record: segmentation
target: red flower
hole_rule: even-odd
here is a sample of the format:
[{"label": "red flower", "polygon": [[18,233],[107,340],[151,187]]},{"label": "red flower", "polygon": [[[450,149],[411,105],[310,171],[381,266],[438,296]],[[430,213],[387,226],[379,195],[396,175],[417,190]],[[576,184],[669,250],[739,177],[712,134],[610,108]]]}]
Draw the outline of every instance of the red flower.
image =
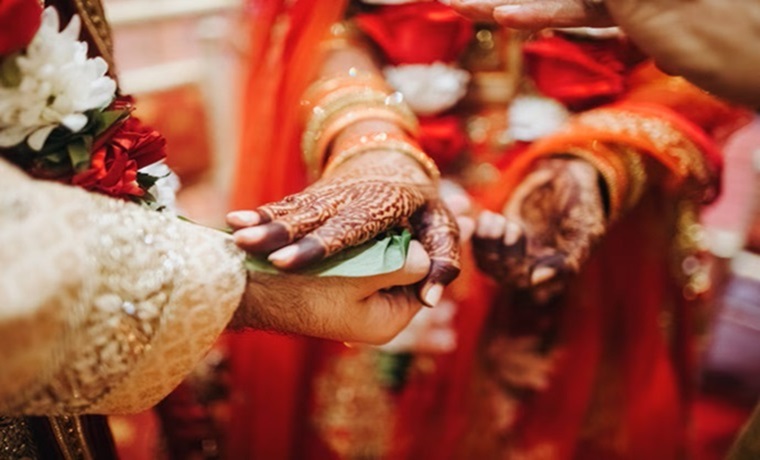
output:
[{"label": "red flower", "polygon": [[0,0],[0,56],[8,55],[24,48],[29,44],[39,28],[41,21],[42,8],[38,0]]},{"label": "red flower", "polygon": [[559,36],[553,36],[524,44],[525,61],[528,72],[542,94],[558,100],[574,110],[582,110],[613,101],[626,90],[626,78],[630,70],[640,61],[629,42],[615,40],[589,41],[574,42]]},{"label": "red flower", "polygon": [[460,118],[454,115],[446,115],[448,116],[428,117],[420,118],[420,133],[418,140],[424,151],[433,158],[440,169],[446,170],[448,166],[452,164],[465,149],[468,143],[466,135],[462,126]]},{"label": "red flower", "polygon": [[467,46],[472,37],[473,31],[472,23],[456,13],[450,8],[437,2],[424,2],[380,7],[375,11],[357,16],[356,23],[382,50],[391,64],[430,64],[438,61],[448,63],[456,61]]},{"label": "red flower", "polygon": [[144,191],[137,183],[137,171],[166,157],[165,148],[165,139],[156,131],[143,125],[135,118],[128,118],[122,123],[111,137],[96,143],[94,149],[89,169],[76,175],[72,178],[71,183],[82,187],[88,190],[102,193],[115,197],[123,198],[144,196]]}]

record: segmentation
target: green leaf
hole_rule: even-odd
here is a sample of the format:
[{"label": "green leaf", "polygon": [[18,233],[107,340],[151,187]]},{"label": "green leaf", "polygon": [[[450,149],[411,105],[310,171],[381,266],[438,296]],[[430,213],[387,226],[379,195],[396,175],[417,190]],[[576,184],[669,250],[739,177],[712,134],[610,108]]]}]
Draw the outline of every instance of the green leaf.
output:
[{"label": "green leaf", "polygon": [[129,115],[129,111],[125,110],[111,110],[107,111],[97,112],[92,116],[97,119],[97,128],[95,134],[96,137],[108,130],[111,126]]},{"label": "green leaf", "polygon": [[142,189],[146,191],[152,187],[161,177],[139,172],[137,174],[136,180],[138,184]]},{"label": "green leaf", "polygon": [[[348,249],[310,267],[290,273],[305,275],[327,277],[365,277],[389,273],[400,269],[404,265],[409,245],[411,241],[411,234],[407,229],[400,232],[390,232],[381,238],[370,241],[362,245]],[[247,270],[271,274],[277,274],[282,272],[272,265],[265,257],[249,255],[246,259],[245,264]]]},{"label": "green leaf", "polygon": [[84,136],[73,141],[66,146],[67,152],[72,166],[75,171],[80,171],[87,168],[90,163],[90,152],[91,138],[88,136]]},{"label": "green leaf", "polygon": [[20,69],[17,63],[17,59],[21,53],[15,53],[0,60],[0,85],[9,88],[13,88],[18,87],[21,83],[22,77]]}]

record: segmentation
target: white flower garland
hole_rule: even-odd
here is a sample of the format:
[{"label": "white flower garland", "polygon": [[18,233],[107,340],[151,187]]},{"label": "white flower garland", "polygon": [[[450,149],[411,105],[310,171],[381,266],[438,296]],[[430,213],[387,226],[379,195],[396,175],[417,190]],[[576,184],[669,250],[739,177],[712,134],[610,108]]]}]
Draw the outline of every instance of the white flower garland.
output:
[{"label": "white flower garland", "polygon": [[87,125],[88,118],[85,112],[106,107],[113,99],[116,89],[116,82],[106,75],[108,68],[107,63],[99,57],[90,60],[87,56],[87,44],[78,40],[80,29],[80,19],[75,15],[64,29],[59,32],[60,19],[56,10],[49,6],[43,13],[41,26],[24,53],[8,59],[14,59],[21,79],[16,86],[0,86],[0,147],[13,147],[25,141],[33,150],[40,151],[52,131],[61,125],[76,133]]},{"label": "white flower garland", "polygon": [[569,111],[559,102],[550,98],[539,96],[518,96],[512,102],[508,110],[508,134],[514,140],[530,142],[549,136],[559,130],[570,117]]},{"label": "white flower garland", "polygon": [[431,64],[410,64],[386,67],[383,72],[389,84],[403,95],[406,102],[414,112],[420,115],[434,115],[442,112],[456,105],[466,93],[470,79],[470,73],[457,67],[439,62]]}]

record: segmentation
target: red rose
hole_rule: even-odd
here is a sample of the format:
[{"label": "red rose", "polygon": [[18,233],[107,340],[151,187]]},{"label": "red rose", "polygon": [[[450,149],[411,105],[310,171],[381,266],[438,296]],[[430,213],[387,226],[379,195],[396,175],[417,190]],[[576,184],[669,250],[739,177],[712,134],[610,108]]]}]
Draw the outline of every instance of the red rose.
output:
[{"label": "red rose", "polygon": [[379,7],[376,11],[356,16],[356,22],[360,29],[379,45],[391,64],[430,64],[436,62],[450,63],[456,61],[469,43],[473,34],[472,23],[456,13],[450,8],[437,2],[425,2]]},{"label": "red rose", "polygon": [[424,151],[434,159],[439,169],[445,170],[466,149],[468,142],[460,118],[454,115],[446,115],[448,116],[428,117],[420,118],[420,132],[418,140]]},{"label": "red rose", "polygon": [[98,150],[92,155],[89,169],[72,177],[72,184],[79,186],[87,190],[98,192],[114,197],[125,198],[132,196],[139,197],[143,195],[145,191],[136,183],[138,169],[134,160],[130,160],[127,153],[120,149],[110,149],[105,147]]},{"label": "red rose", "polygon": [[71,183],[82,187],[88,190],[103,193],[114,197],[127,198],[131,196],[139,197],[144,195],[144,190],[140,188],[137,182],[137,171],[166,157],[165,148],[165,140],[157,131],[142,125],[137,118],[127,118],[118,128],[112,136],[95,144],[89,169],[72,177]]},{"label": "red rose", "polygon": [[524,45],[525,62],[528,73],[542,94],[558,100],[574,110],[582,110],[613,101],[625,91],[627,74],[636,62],[627,58],[624,48],[631,48],[626,43],[615,40],[606,40],[599,42],[574,42],[558,36],[538,39]]},{"label": "red rose", "polygon": [[39,28],[41,21],[42,7],[38,0],[0,0],[0,56],[8,55],[24,48],[29,44]]}]

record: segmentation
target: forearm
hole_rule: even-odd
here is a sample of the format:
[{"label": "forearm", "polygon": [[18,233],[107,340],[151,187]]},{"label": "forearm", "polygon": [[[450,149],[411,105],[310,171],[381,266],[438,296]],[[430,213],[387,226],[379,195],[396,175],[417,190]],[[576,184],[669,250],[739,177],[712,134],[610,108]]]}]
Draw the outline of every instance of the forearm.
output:
[{"label": "forearm", "polygon": [[[355,146],[358,138],[378,133],[385,133],[394,137],[402,137],[416,121],[410,112],[405,127],[395,117],[387,102],[381,101],[382,108],[375,99],[379,97],[386,98],[392,94],[392,90],[387,84],[374,55],[358,37],[352,36],[350,40],[333,37],[326,42],[326,46],[338,39],[340,44],[327,53],[318,73],[317,78],[312,88],[324,86],[329,88],[335,84],[338,91],[311,102],[329,111],[333,105],[349,107],[343,112],[350,112],[349,116],[357,117],[357,122],[342,123],[340,113],[329,118],[321,125],[322,129],[316,132],[306,132],[304,136],[325,136],[325,131],[329,132],[330,139],[319,153],[319,157],[329,157],[335,152],[340,152]],[[338,101],[336,105],[329,101],[341,99],[335,95],[342,91],[341,87],[350,85],[351,76],[355,77],[360,87],[343,97],[345,102]],[[367,112],[375,110],[377,116],[365,116]],[[307,114],[307,119],[313,122],[313,114]],[[337,124],[340,128],[334,132],[331,128]],[[314,92],[320,91],[307,91],[307,97]],[[326,160],[322,160],[321,166],[325,166]]]},{"label": "forearm", "polygon": [[753,2],[714,0],[695,2],[684,1],[666,2],[654,1],[638,2],[627,0],[605,0],[607,7],[612,16],[638,46],[654,58],[660,67],[673,74],[682,75],[699,86],[717,95],[749,106],[760,107],[760,88],[755,77],[760,66],[760,50],[752,45],[760,40],[760,4]]},{"label": "forearm", "polygon": [[0,161],[0,233],[3,243],[0,264],[3,268],[2,313],[0,320],[0,356],[5,366],[0,379],[0,412],[35,414],[94,412],[99,413],[133,411],[149,407],[171,390],[194,365],[226,325],[241,299],[245,277],[241,266],[242,254],[222,233],[204,229],[140,207],[49,182],[34,181]]}]

